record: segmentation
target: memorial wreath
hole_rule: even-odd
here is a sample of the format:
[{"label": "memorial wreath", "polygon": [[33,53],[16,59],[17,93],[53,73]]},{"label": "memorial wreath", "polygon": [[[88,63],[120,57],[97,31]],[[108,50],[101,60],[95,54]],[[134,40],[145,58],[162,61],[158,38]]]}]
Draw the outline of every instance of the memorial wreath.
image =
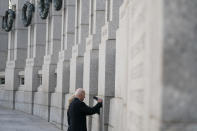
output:
[{"label": "memorial wreath", "polygon": [[48,15],[49,11],[50,5],[51,0],[40,0],[39,3],[40,15],[41,19],[46,19]]},{"label": "memorial wreath", "polygon": [[25,27],[29,26],[31,23],[32,18],[33,14],[33,13],[35,9],[34,5],[27,1],[24,5],[22,9],[22,20]]},{"label": "memorial wreath", "polygon": [[7,32],[11,31],[12,27],[15,17],[15,11],[11,10],[13,9],[9,9],[5,12],[5,16],[3,16],[2,23],[2,28]]}]

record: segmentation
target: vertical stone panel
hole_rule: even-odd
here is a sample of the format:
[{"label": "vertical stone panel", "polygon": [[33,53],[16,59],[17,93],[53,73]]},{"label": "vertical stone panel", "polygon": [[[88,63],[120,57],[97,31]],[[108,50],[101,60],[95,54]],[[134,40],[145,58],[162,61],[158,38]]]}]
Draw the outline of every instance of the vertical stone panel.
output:
[{"label": "vertical stone panel", "polygon": [[[28,27],[26,27],[28,30],[28,37],[27,56],[25,70],[24,74],[25,82],[24,88],[21,88],[20,86],[20,91],[17,91],[16,96],[16,101],[17,99],[16,105],[16,109],[33,114],[33,109],[34,95],[33,97],[35,90],[36,92],[39,85],[40,85],[40,81],[38,77],[38,71],[42,69],[41,68],[43,63],[44,54],[45,50],[46,35],[46,21],[44,20],[40,20],[42,19],[36,16],[39,16],[39,9],[37,8],[36,7],[38,7],[38,0],[31,0],[30,2],[35,6],[35,11],[34,11],[31,23]],[[22,6],[26,3],[25,2],[21,4],[23,5]],[[17,98],[18,95],[18,100]]]},{"label": "vertical stone panel", "polygon": [[[0,40],[1,38],[0,45],[0,63],[1,61],[0,68],[0,72],[4,72],[6,67],[6,63],[8,52],[8,33],[2,30],[0,30]],[[5,14],[6,9],[7,11],[8,6],[8,2],[5,2],[2,0],[0,2],[0,25],[2,25],[2,19]]]},{"label": "vertical stone panel", "polygon": [[75,42],[73,47],[72,48],[71,69],[70,67],[71,72],[70,77],[71,82],[70,89],[70,93],[74,93],[77,88],[83,88],[83,75],[84,69],[83,71],[84,59],[84,55],[86,44],[85,45],[85,40],[88,35],[88,25],[89,25],[88,21],[89,15],[88,17],[89,5],[89,1],[84,1],[76,0],[75,21]]},{"label": "vertical stone panel", "polygon": [[60,11],[56,11],[54,8],[53,2],[51,3],[50,4],[50,9],[49,14],[46,21],[46,46],[45,51],[44,62],[42,66],[42,85],[38,87],[38,92],[35,93],[34,102],[34,114],[39,116],[46,120],[50,121],[51,109],[51,104],[53,96],[51,94],[55,92],[55,88],[57,84],[57,73],[56,71],[58,59],[58,54],[61,48],[61,38],[62,18],[62,12]]},{"label": "vertical stone panel", "polygon": [[[98,91],[98,51],[99,53],[98,47],[101,41],[101,28],[104,23],[105,5],[105,1],[96,1],[92,0],[94,1],[90,1],[90,5],[94,8],[89,10],[93,12],[88,14],[90,14],[89,21],[91,22],[89,26],[89,35],[86,40],[86,50],[84,56],[84,75],[83,82],[84,80],[83,86],[88,95],[96,95]],[[91,19],[97,19],[97,21],[91,21]],[[94,30],[94,32],[91,32],[91,30]],[[93,2],[93,6],[92,4],[91,2]],[[103,7],[102,8],[102,9],[99,8]],[[90,25],[93,24],[92,26]],[[101,5],[102,3],[102,7]],[[98,5],[99,7],[97,7]],[[96,9],[98,8],[98,10]]]},{"label": "vertical stone panel", "polygon": [[[6,63],[8,55],[8,33],[3,31],[4,30],[0,30],[0,64],[1,62],[0,67],[0,80],[1,78],[0,82],[1,80],[0,87],[0,105],[3,105],[4,103],[4,98],[5,100],[4,96],[3,98],[4,94],[5,83],[2,82],[4,78],[4,82],[5,80],[5,75]],[[5,14],[6,9],[7,11],[8,5],[8,1],[0,0],[0,25],[2,25],[2,19]]]},{"label": "vertical stone panel", "polygon": [[23,0],[13,0],[12,3],[12,4],[16,6],[16,17],[14,23],[13,28],[11,32],[9,32],[8,53],[8,60],[6,66],[5,80],[6,79],[5,87],[6,85],[5,94],[10,96],[8,96],[9,99],[4,101],[7,101],[8,104],[6,104],[7,107],[7,105],[11,108],[15,108],[15,98],[16,90],[18,90],[20,85],[19,82],[19,72],[24,71],[26,56],[27,58],[27,29],[23,27],[23,26],[20,21],[21,21],[21,9],[24,2]]},{"label": "vertical stone panel", "polygon": [[[101,41],[101,29],[105,22],[105,0],[90,0],[89,3],[90,6],[89,11],[89,34],[87,38],[86,39],[86,49],[84,55],[84,61],[83,72],[84,70],[83,79],[83,87],[86,92],[86,98],[85,100],[88,105],[93,106],[93,96],[97,95],[98,93],[98,74],[99,54],[99,45]],[[88,117],[88,130],[99,130],[99,125],[93,125],[93,123],[97,123],[98,122],[94,122],[94,120],[92,124],[92,121],[92,116]]]},{"label": "vertical stone panel", "polygon": [[64,11],[65,18],[63,23],[62,26],[64,25],[64,33],[62,37],[64,37],[64,41],[62,41],[62,49],[59,54],[59,59],[58,66],[60,66],[60,68],[57,68],[57,73],[59,82],[57,83],[57,87],[56,91],[67,93],[69,92],[70,84],[70,59],[72,55],[72,47],[74,44],[74,30],[75,30],[74,26],[75,16],[74,18],[75,10],[75,4],[76,3],[67,1],[66,3],[65,1],[65,13]]},{"label": "vertical stone panel", "polygon": [[[120,11],[120,21],[119,28],[117,32],[116,55],[116,69],[115,98],[111,99],[110,113],[109,120],[109,130],[124,130],[131,131],[133,130],[138,131],[142,131],[149,130],[145,123],[146,123],[148,114],[147,109],[147,104],[146,100],[148,99],[147,91],[148,85],[146,85],[147,79],[147,70],[149,70],[149,64],[147,59],[149,59],[147,54],[148,50],[147,45],[148,45],[147,38],[146,34],[148,31],[146,27],[147,19],[146,20],[147,5],[146,1],[142,0],[138,1],[132,0],[134,1],[125,0],[122,5]],[[117,113],[121,120],[122,121],[116,120],[112,120],[117,116],[112,116]],[[119,106],[119,110],[115,110],[116,106],[117,103]],[[115,124],[120,123],[117,125]]]},{"label": "vertical stone panel", "polygon": [[72,55],[72,48],[71,48],[74,44],[74,24],[75,16],[74,18],[75,10],[75,3],[71,0],[66,0],[68,1],[63,1],[62,16],[62,23],[61,42],[61,49],[59,53],[57,68],[57,83],[54,94],[53,92],[52,94],[51,101],[51,109],[50,122],[51,122],[58,126],[59,128],[64,129],[66,128],[64,123],[66,122],[67,124],[67,119],[64,118],[65,114],[66,116],[67,114],[63,112],[65,112],[68,110],[64,108],[67,103],[67,99],[65,99],[65,95],[67,95],[69,91],[70,83],[70,59]]},{"label": "vertical stone panel", "polygon": [[116,41],[116,31],[118,27],[119,21],[119,13],[118,13],[120,6],[122,2],[121,0],[106,0],[105,15],[105,24],[102,28],[101,39],[101,43],[99,46],[99,57],[98,84],[98,95],[104,100],[103,105],[102,115],[100,117],[101,121],[98,121],[100,125],[100,130],[104,130],[102,131],[108,130],[109,126],[109,114],[110,104],[110,100],[115,94],[115,61]]},{"label": "vertical stone panel", "polygon": [[[127,86],[128,66],[128,61],[127,63],[128,55],[128,50],[127,52],[128,46],[128,42],[127,44],[128,38],[128,13],[128,2],[129,1],[125,0],[124,1],[120,8],[119,24],[119,28],[116,33],[116,50],[115,69],[115,98],[111,99],[110,102],[109,124],[109,130],[117,131],[122,130],[126,130],[126,121],[127,111],[126,113],[127,107],[126,98]],[[117,107],[118,105],[118,109]]]}]

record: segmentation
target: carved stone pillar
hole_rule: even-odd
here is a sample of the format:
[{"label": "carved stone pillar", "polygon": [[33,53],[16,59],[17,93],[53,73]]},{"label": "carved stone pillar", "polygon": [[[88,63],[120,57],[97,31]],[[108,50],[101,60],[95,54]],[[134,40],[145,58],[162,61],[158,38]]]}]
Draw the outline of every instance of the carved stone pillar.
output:
[{"label": "carved stone pillar", "polygon": [[84,69],[83,71],[84,59],[84,55],[86,44],[85,40],[88,35],[89,21],[88,22],[89,14],[88,16],[89,8],[89,3],[88,1],[84,1],[76,0],[77,5],[76,6],[75,24],[75,44],[72,49],[71,67],[71,72],[70,76],[71,82],[70,89],[70,93],[74,93],[77,88],[83,88],[83,75]]},{"label": "carved stone pillar", "polygon": [[[8,52],[8,33],[2,30],[0,30],[0,64],[1,62],[0,67],[0,105],[3,105],[4,101],[4,96],[3,98],[5,83],[5,74],[6,64]],[[0,0],[0,25],[2,25],[2,19],[5,13],[5,12],[8,8],[8,1]]]},{"label": "carved stone pillar", "polygon": [[55,93],[52,93],[51,98],[51,110],[50,121],[52,122],[62,129],[67,127],[67,118],[65,118],[67,115],[67,107],[65,107],[65,104],[67,104],[68,99],[65,99],[65,95],[67,96],[69,91],[70,85],[70,59],[72,55],[72,48],[71,48],[74,44],[74,35],[75,7],[75,1],[73,0],[65,0],[67,1],[63,1],[62,18],[62,23],[61,42],[61,49],[59,53],[59,58],[57,66],[57,84],[55,89]]},{"label": "carved stone pillar", "polygon": [[[88,105],[93,106],[93,99],[92,97],[98,93],[98,73],[99,49],[99,45],[101,42],[101,29],[105,22],[105,0],[90,0],[89,22],[89,34],[86,40],[86,48],[84,56],[84,65],[83,83],[83,87],[86,92],[86,98],[85,100]],[[89,131],[92,127],[90,126],[94,124],[91,124],[91,118],[90,116],[88,122],[89,126],[88,124]],[[95,125],[93,130],[96,131],[100,129],[96,127],[98,125]]]},{"label": "carved stone pillar", "polygon": [[61,11],[56,11],[53,5],[55,3],[51,3],[53,4],[50,4],[50,9],[49,14],[46,21],[46,46],[45,50],[44,63],[42,66],[42,85],[38,88],[38,92],[35,92],[34,101],[34,114],[39,116],[49,121],[50,121],[50,117],[51,97],[51,92],[52,94],[55,90],[57,78],[56,70],[57,66],[58,58],[58,54],[60,50],[61,44],[61,31],[62,15]]},{"label": "carved stone pillar", "polygon": [[17,92],[19,100],[17,101],[22,101],[22,103],[20,102],[16,104],[16,109],[33,114],[33,108],[34,96],[34,92],[38,90],[37,89],[40,84],[39,76],[38,73],[42,66],[43,62],[44,54],[45,50],[46,38],[46,21],[41,19],[39,16],[39,8],[37,8],[38,6],[39,0],[31,0],[30,2],[34,5],[35,9],[31,23],[27,28],[28,28],[28,39],[27,56],[25,69],[24,76],[24,88]]},{"label": "carved stone pillar", "polygon": [[118,27],[119,23],[119,10],[121,3],[122,5],[122,0],[106,0],[105,15],[105,24],[102,28],[101,44],[99,46],[99,72],[98,77],[99,75],[98,86],[98,93],[99,97],[103,98],[103,111],[101,116],[100,114],[100,123],[98,123],[98,119],[99,119],[98,115],[95,115],[93,121],[93,125],[100,124],[100,130],[104,131],[108,131],[109,125],[109,118],[110,100],[115,94],[114,95],[115,89],[115,63],[116,43],[116,31]]},{"label": "carved stone pillar", "polygon": [[12,5],[15,5],[16,13],[15,24],[14,22],[13,28],[11,32],[9,32],[8,52],[8,58],[6,66],[5,79],[6,79],[5,86],[5,91],[4,96],[6,100],[6,106],[13,108],[15,108],[15,95],[17,90],[19,90],[19,86],[24,84],[20,81],[23,79],[20,79],[20,72],[23,71],[24,71],[26,56],[27,58],[27,35],[28,33],[27,28],[23,27],[23,25],[21,21],[21,11],[23,4],[26,1],[24,0],[12,0]]}]

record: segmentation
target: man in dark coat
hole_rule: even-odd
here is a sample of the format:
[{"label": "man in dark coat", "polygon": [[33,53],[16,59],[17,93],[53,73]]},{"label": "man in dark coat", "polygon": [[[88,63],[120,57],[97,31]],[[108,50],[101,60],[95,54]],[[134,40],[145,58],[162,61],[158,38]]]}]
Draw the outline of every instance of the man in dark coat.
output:
[{"label": "man in dark coat", "polygon": [[94,107],[90,107],[86,105],[83,101],[85,97],[85,91],[81,88],[80,88],[76,90],[75,95],[69,106],[69,108],[67,114],[68,122],[69,128],[68,126],[68,131],[87,131],[86,122],[86,116],[88,115],[92,115],[96,113],[98,113],[99,115],[100,109],[102,106],[102,99],[100,99],[98,98],[97,102],[98,102]]}]

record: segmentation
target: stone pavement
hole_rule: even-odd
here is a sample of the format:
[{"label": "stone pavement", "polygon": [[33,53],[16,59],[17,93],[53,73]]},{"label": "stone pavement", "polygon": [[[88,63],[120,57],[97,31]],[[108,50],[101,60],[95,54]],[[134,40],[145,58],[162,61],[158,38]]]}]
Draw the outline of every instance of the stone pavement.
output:
[{"label": "stone pavement", "polygon": [[62,131],[58,129],[53,125],[52,125],[44,120],[40,119],[39,117],[33,116],[29,114],[26,114],[22,112],[14,110],[12,110],[2,107],[0,107],[0,131]]}]

